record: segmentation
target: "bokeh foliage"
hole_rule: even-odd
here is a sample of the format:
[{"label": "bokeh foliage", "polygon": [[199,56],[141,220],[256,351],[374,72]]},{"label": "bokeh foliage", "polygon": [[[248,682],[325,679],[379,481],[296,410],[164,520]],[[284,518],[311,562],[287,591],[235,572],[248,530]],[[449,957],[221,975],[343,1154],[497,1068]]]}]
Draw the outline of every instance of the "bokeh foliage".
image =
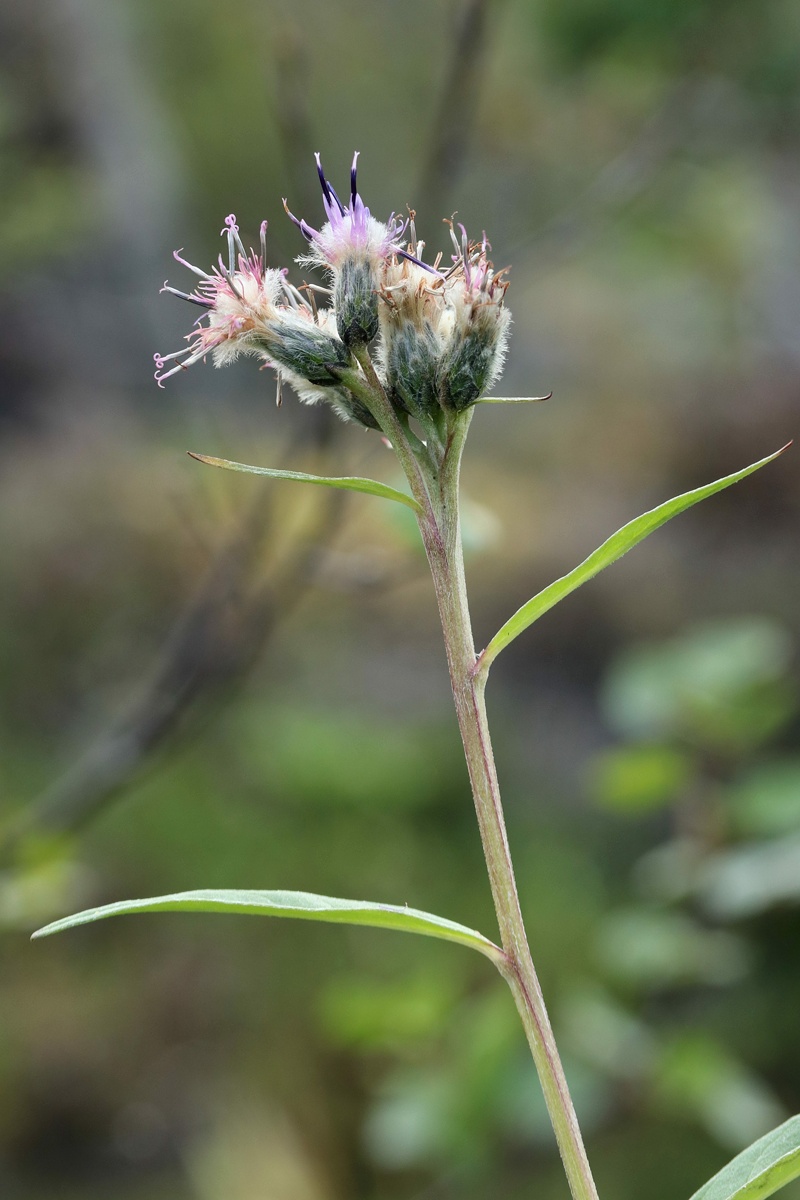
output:
[{"label": "bokeh foliage", "polygon": [[[513,610],[638,512],[774,450],[795,432],[800,316],[800,16],[788,1],[639,5],[630,0],[257,2],[239,5],[18,1],[4,10],[0,69],[2,440],[0,560],[4,825],[32,809],[148,687],[213,562],[247,533],[232,597],[207,589],[223,618],[186,633],[185,708],[168,739],[68,836],[58,822],[27,832],[2,864],[3,970],[0,998],[0,1189],[14,1200],[220,1200],[440,1200],[563,1195],[563,1183],[514,1010],[487,964],[456,948],[373,932],[183,916],[109,924],[30,948],[25,935],[36,923],[87,903],[203,886],[296,888],[426,908],[494,934],[429,586],[409,515],[366,497],[327,498],[206,469],[184,458],[185,449],[316,473],[397,479],[377,439],[274,399],[271,384],[248,363],[222,375],[200,367],[160,394],[150,380],[152,352],[177,347],[185,316],[156,295],[177,245],[210,260],[224,216],[235,209],[246,232],[268,215],[275,263],[303,250],[279,207],[319,211],[310,152],[321,148],[335,182],[358,147],[367,202],[382,215],[411,202],[430,247],[445,246],[442,215],[488,230],[497,264],[512,262],[513,339],[505,393],[556,393],[546,405],[479,411],[464,469],[477,637],[484,643]],[[602,1195],[685,1198],[740,1145],[800,1106],[798,935],[797,473],[791,456],[672,524],[521,637],[492,674],[490,701],[523,905]]]}]

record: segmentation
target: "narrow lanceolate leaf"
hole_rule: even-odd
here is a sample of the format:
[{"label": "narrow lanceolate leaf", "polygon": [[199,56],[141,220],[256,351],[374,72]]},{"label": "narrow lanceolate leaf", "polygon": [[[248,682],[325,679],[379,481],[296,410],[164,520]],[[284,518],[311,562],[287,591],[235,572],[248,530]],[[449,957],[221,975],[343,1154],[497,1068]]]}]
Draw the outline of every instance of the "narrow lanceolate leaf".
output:
[{"label": "narrow lanceolate leaf", "polygon": [[478,932],[444,918],[407,907],[340,899],[296,891],[209,890],[192,891],[154,898],[118,902],[87,910],[54,922],[37,931],[32,937],[37,938],[116,915],[168,911],[232,913],[293,918],[384,928],[421,934],[459,943],[480,951],[499,965],[504,959],[503,951]]},{"label": "narrow lanceolate leaf", "polygon": [[622,527],[570,573],[558,579],[526,603],[504,624],[485,649],[480,659],[480,669],[484,672],[501,651],[521,633],[561,600],[621,557],[650,534],[674,517],[706,498],[738,482],[773,460],[789,447],[784,445],[780,450],[737,472],[704,486],[676,497],[645,513]]},{"label": "narrow lanceolate leaf", "polygon": [[421,511],[420,505],[410,496],[381,482],[361,477],[322,477],[299,472],[281,470],[244,464],[224,459],[189,452],[190,456],[203,463],[233,471],[266,476],[277,479],[295,481],[365,493],[396,501],[405,505],[417,512]]},{"label": "narrow lanceolate leaf", "polygon": [[800,1116],[795,1116],[758,1140],[737,1156],[695,1193],[691,1200],[759,1200],[771,1195],[800,1175]]},{"label": "narrow lanceolate leaf", "polygon": [[552,392],[542,396],[516,397],[481,397],[474,403],[479,404],[521,404],[546,401],[552,398]]}]

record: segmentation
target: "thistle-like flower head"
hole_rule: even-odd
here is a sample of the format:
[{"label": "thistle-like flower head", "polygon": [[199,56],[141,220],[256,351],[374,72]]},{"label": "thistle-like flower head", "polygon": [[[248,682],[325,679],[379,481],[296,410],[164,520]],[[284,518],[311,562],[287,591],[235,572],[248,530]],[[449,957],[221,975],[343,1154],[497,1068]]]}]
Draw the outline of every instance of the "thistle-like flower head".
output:
[{"label": "thistle-like flower head", "polygon": [[411,254],[402,256],[396,255],[384,265],[381,277],[379,315],[381,337],[378,353],[384,379],[394,404],[420,419],[440,411],[439,390],[439,365],[445,350],[452,321],[446,299],[445,277],[436,268],[423,265],[420,258],[425,244],[417,242],[413,211],[409,218]]},{"label": "thistle-like flower head", "polygon": [[[288,381],[304,402],[328,401],[343,417],[377,429],[374,405],[359,370],[369,342],[387,397],[397,412],[412,416],[438,437],[448,416],[470,407],[500,377],[511,318],[503,303],[508,281],[490,262],[487,238],[471,243],[462,225],[459,238],[449,221],[454,250],[450,266],[438,255],[432,267],[421,259],[425,244],[417,241],[413,210],[405,220],[392,214],[385,223],[374,219],[357,190],[357,153],[351,166],[349,203],[344,204],[324,174],[319,155],[315,156],[327,221],[318,230],[288,213],[309,244],[309,252],[297,260],[303,265],[322,266],[329,273],[328,286],[304,283],[301,291],[288,281],[287,271],[266,266],[266,222],[262,223],[260,252],[245,249],[234,215],[227,217],[222,234],[227,240],[227,262],[221,255],[210,271],[201,270],[175,252],[175,259],[200,279],[191,293],[164,284],[164,289],[203,310],[182,350],[155,356],[158,384],[210,354],[218,367],[243,354],[253,354],[275,369],[279,380]],[[316,307],[316,292],[326,294],[325,308]]]},{"label": "thistle-like flower head", "polygon": [[327,221],[318,231],[293,215],[283,200],[287,213],[309,243],[310,251],[297,260],[302,265],[327,268],[330,273],[339,336],[348,347],[364,346],[378,334],[378,305],[377,294],[382,270],[387,260],[404,253],[402,239],[407,223],[392,214],[384,224],[372,216],[357,191],[357,151],[351,166],[349,203],[345,205],[325,176],[319,154],[315,156]]},{"label": "thistle-like flower head", "polygon": [[[386,263],[382,275],[379,295],[382,302],[379,311],[382,330],[385,334],[393,328],[408,323],[421,330],[427,325],[438,329],[446,312],[446,298],[445,278],[434,268],[420,265],[418,261],[409,256],[397,257]],[[421,241],[415,249],[422,250]]]},{"label": "thistle-like flower head", "polygon": [[[252,350],[259,334],[263,334],[280,315],[281,301],[285,309],[285,286],[283,272],[266,267],[266,220],[261,225],[261,254],[244,250],[235,217],[232,213],[226,219],[222,233],[228,240],[228,262],[219,256],[218,262],[208,273],[184,259],[179,251],[174,252],[175,259],[201,279],[190,294],[165,284],[161,289],[204,309],[206,313],[196,321],[194,331],[187,336],[188,346],[167,355],[155,354],[156,379],[160,387],[164,387],[164,380],[212,353],[216,365],[222,366],[244,351]],[[171,361],[175,364],[165,370],[165,365]]]},{"label": "thistle-like flower head", "polygon": [[276,370],[279,378],[291,384],[303,402],[329,401],[340,415],[367,425],[375,424],[366,409],[341,389],[335,371],[349,362],[349,354],[335,331],[335,322],[328,310],[318,310],[286,279],[286,271],[266,267],[266,222],[262,223],[260,253],[245,250],[234,215],[227,217],[222,232],[228,242],[228,263],[221,258],[211,272],[201,270],[175,253],[176,259],[201,279],[193,293],[182,292],[166,284],[162,289],[206,310],[186,339],[189,345],[169,355],[155,354],[156,379],[162,388],[166,379],[211,354],[216,366],[226,365],[241,354],[254,354]]},{"label": "thistle-like flower head", "polygon": [[319,154],[314,155],[322,191],[323,206],[327,220],[319,230],[293,215],[284,199],[284,206],[288,215],[309,243],[309,253],[298,260],[304,265],[320,266],[338,270],[347,262],[353,260],[365,263],[376,270],[387,257],[402,250],[402,239],[406,226],[404,221],[392,214],[385,224],[373,217],[359,194],[357,184],[357,162],[359,155],[356,151],[351,167],[349,204],[344,205],[325,175]]}]

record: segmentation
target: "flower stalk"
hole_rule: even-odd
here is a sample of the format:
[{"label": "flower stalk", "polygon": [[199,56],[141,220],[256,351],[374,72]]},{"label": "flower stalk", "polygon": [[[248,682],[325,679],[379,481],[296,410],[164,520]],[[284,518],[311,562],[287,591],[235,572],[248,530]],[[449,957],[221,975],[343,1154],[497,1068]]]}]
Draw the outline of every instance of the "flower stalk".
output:
[{"label": "flower stalk", "polygon": [[[485,704],[486,673],[479,670],[468,604],[460,523],[459,486],[461,460],[473,410],[450,414],[444,451],[438,464],[423,467],[407,441],[402,424],[387,400],[366,348],[355,352],[366,384],[359,384],[359,398],[366,404],[392,443],[415,498],[424,505],[417,518],[433,581],[445,644],[454,701],[505,959],[501,971],[513,994],[529,1044],[574,1200],[599,1200],[570,1093],[527,940],[508,841]],[[421,475],[426,496],[419,491]]]}]

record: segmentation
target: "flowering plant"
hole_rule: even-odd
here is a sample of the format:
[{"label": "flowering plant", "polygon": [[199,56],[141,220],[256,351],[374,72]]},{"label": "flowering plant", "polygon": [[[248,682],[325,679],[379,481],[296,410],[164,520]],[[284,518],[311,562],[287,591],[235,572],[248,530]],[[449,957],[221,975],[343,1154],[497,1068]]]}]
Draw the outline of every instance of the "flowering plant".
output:
[{"label": "flowering plant", "polygon": [[[285,209],[309,245],[299,263],[326,271],[327,284],[291,284],[286,270],[267,266],[266,222],[262,223],[259,252],[245,248],[234,215],[224,221],[227,255],[207,272],[175,253],[176,260],[200,279],[192,292],[164,288],[203,310],[183,349],[155,357],[159,384],[208,356],[220,367],[243,354],[260,358],[307,403],[327,402],[344,419],[379,432],[395,453],[408,482],[408,493],[366,478],[315,476],[194,455],[203,462],[234,470],[368,493],[410,507],[415,514],[431,573],[442,626],[454,700],[500,933],[499,943],[456,922],[404,906],[337,899],[299,892],[204,890],[106,905],[55,922],[39,931],[39,936],[116,914],[167,910],[237,912],[376,926],[433,936],[478,950],[494,964],[511,989],[531,1049],[574,1200],[594,1200],[597,1193],[528,944],[509,849],[484,700],[489,669],[499,653],[549,609],[680,512],[749,475],[776,457],[774,453],[739,471],[667,501],[623,526],[578,566],[523,604],[480,652],[476,652],[468,608],[459,519],[459,467],[475,407],[482,403],[510,403],[546,397],[501,398],[486,396],[501,375],[509,334],[506,272],[494,270],[485,233],[477,242],[450,222],[451,253],[426,263],[412,213],[382,222],[373,217],[358,193],[357,154],[352,163],[348,204],[343,203],[316,158],[326,220],[318,230]],[[742,1153],[696,1194],[706,1200],[765,1197],[800,1173],[800,1117],[795,1117]]]}]

